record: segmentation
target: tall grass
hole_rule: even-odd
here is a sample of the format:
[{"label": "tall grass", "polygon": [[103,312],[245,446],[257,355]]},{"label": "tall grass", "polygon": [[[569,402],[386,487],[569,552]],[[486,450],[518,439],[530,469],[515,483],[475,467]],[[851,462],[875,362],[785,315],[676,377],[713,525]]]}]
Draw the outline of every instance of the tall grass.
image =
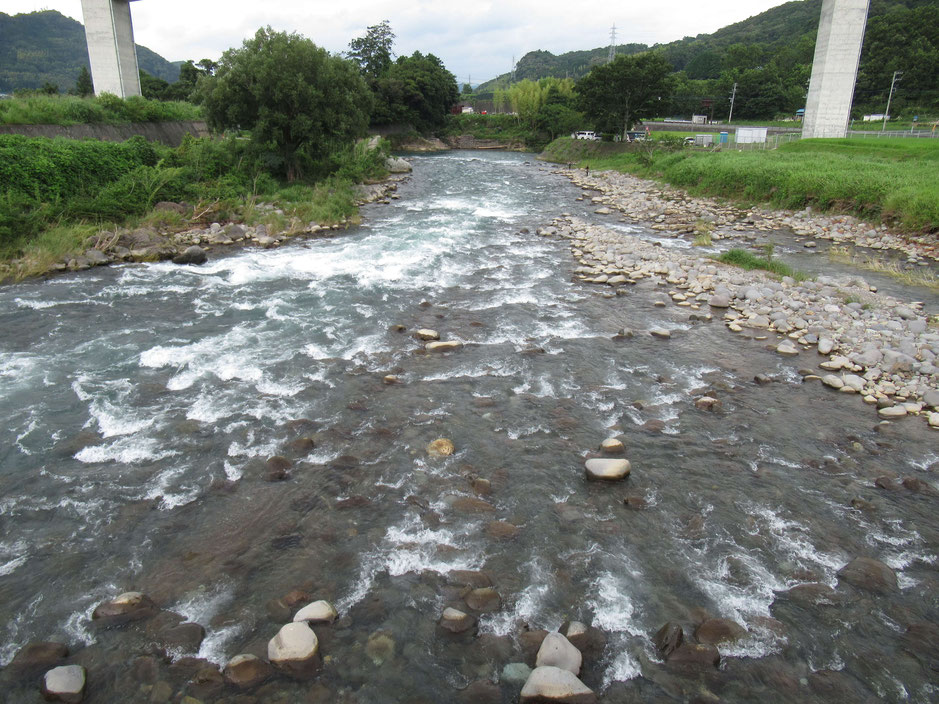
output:
[{"label": "tall grass", "polygon": [[45,124],[70,125],[91,123],[106,124],[118,124],[134,122],[156,122],[202,120],[201,110],[198,106],[183,102],[166,102],[146,99],[138,96],[122,99],[112,95],[105,94],[98,97],[83,97],[60,95],[31,95],[0,100],[0,124],[19,125]]},{"label": "tall grass", "polygon": [[800,209],[810,206],[818,209],[855,214],[866,219],[891,223],[909,232],[939,232],[939,140],[898,139],[803,140],[769,151],[700,151],[688,149],[677,151],[657,150],[650,155],[620,146],[617,150],[598,151],[597,147],[581,147],[570,140],[558,140],[546,150],[547,159],[558,162],[575,161],[595,169],[614,169],[663,180],[697,195],[717,196],[749,203],[766,202],[781,208]]}]

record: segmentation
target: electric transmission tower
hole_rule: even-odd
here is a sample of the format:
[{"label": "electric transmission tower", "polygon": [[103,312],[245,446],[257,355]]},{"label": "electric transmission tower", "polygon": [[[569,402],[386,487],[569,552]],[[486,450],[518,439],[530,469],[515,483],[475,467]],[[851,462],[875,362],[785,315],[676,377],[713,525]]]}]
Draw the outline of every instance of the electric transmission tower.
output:
[{"label": "electric transmission tower", "polygon": [[608,56],[608,63],[614,61],[616,54],[616,27],[614,23],[611,29],[610,36],[610,42]]}]

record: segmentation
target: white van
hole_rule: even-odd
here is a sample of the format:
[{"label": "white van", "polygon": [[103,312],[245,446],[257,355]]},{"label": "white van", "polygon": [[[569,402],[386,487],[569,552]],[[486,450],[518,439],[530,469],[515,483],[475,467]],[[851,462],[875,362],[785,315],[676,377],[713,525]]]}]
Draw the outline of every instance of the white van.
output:
[{"label": "white van", "polygon": [[598,141],[600,140],[600,136],[599,136],[593,131],[579,131],[571,135],[573,139],[583,140]]}]

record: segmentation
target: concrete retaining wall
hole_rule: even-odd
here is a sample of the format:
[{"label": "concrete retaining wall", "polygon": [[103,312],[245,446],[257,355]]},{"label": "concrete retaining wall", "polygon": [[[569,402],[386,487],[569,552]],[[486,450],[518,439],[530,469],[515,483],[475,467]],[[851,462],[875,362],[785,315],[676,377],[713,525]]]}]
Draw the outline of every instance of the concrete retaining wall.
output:
[{"label": "concrete retaining wall", "polygon": [[132,123],[116,125],[94,124],[82,124],[69,126],[53,125],[0,125],[0,134],[20,134],[32,137],[64,137],[72,139],[96,139],[104,141],[120,142],[139,134],[149,141],[155,141],[174,147],[179,145],[186,134],[192,134],[198,137],[205,137],[210,135],[206,122],[200,121],[178,121],[176,122],[160,122]]}]

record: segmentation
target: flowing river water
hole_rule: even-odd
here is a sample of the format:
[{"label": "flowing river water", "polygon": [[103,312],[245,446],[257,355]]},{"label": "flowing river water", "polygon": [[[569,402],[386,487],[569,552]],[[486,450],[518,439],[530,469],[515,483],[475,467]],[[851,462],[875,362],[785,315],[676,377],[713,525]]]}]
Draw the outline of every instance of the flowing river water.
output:
[{"label": "flowing river water", "polygon": [[[689,323],[687,309],[654,307],[651,282],[610,300],[600,287],[573,282],[568,244],[533,233],[562,212],[595,218],[572,184],[520,154],[455,152],[415,159],[415,172],[390,205],[368,207],[364,225],[337,237],[221,254],[200,268],[164,264],[121,266],[0,288],[0,664],[6,665],[25,642],[66,641],[89,670],[88,702],[142,701],[132,657],[152,651],[144,627],[97,633],[88,621],[94,605],[133,588],[206,629],[206,639],[191,653],[221,665],[238,652],[263,653],[279,626],[269,604],[296,588],[337,605],[341,619],[317,629],[326,663],[315,684],[281,678],[263,686],[258,702],[307,701],[312,687],[332,694],[322,701],[447,702],[477,679],[498,683],[505,664],[525,660],[517,639],[525,628],[554,630],[571,618],[602,630],[606,644],[586,659],[582,679],[606,701],[902,701],[936,701],[936,670],[908,647],[906,627],[937,620],[939,519],[930,493],[878,490],[872,481],[885,472],[934,485],[938,454],[934,433],[916,418],[882,427],[860,399],[802,383],[795,363],[714,323]],[[667,620],[683,623],[688,634],[705,615],[731,618],[749,630],[746,638],[721,646],[722,667],[709,672],[673,670],[661,661],[650,639]],[[453,569],[486,570],[503,599],[502,610],[480,616],[477,636],[453,637],[435,627],[442,608],[460,601],[444,576]],[[582,463],[604,438],[620,434],[634,473],[622,484],[586,483]],[[881,559],[899,573],[900,592],[881,596],[840,583],[835,573],[857,555]],[[452,354],[427,354],[409,332],[428,327],[466,345]],[[836,587],[837,599],[816,605],[787,597],[786,590],[806,582]],[[671,328],[672,339],[613,339],[619,329]],[[278,454],[294,462],[285,481],[270,482],[265,461]],[[35,682],[7,685],[10,701],[40,701]],[[706,389],[723,401],[720,414],[696,410],[693,397]],[[453,440],[455,454],[430,458],[424,446],[442,436]],[[493,537],[489,522],[507,521],[520,528],[513,539]],[[476,499],[473,480],[489,479],[492,493]],[[521,684],[503,685],[503,701],[514,701]],[[665,430],[650,433],[642,424],[657,418]],[[754,384],[759,372],[776,377],[776,384]]]}]

